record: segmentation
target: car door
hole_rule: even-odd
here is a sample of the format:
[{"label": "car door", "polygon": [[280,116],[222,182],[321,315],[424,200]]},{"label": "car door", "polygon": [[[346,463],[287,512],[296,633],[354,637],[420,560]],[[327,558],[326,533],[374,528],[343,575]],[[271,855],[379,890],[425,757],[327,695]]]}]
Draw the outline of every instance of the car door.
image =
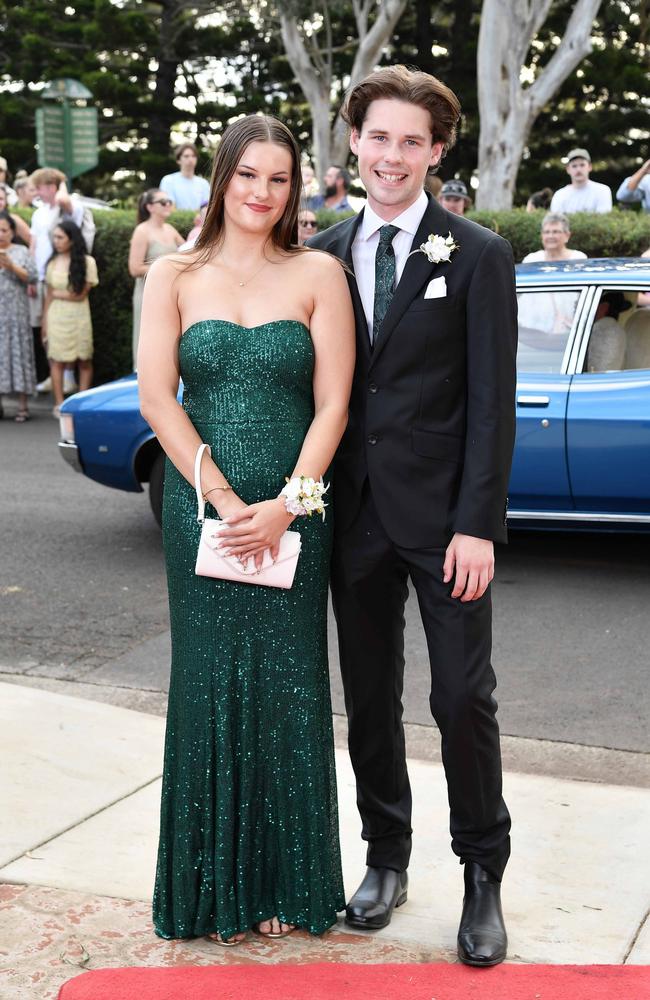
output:
[{"label": "car door", "polygon": [[516,402],[517,425],[516,440],[509,491],[510,517],[516,518],[524,512],[572,510],[571,493],[566,460],[566,413],[571,377],[567,372],[567,362],[587,296],[587,289],[579,286],[548,286],[538,285],[518,288],[519,321],[518,372]]},{"label": "car door", "polygon": [[[650,517],[650,309],[630,310],[621,313],[617,321],[625,332],[626,348],[621,370],[588,371],[589,348],[595,337],[593,325],[599,300],[608,289],[603,285],[594,297],[576,360],[576,371],[570,388],[567,412],[567,455],[570,483],[576,511],[610,513],[617,522],[627,513],[636,522],[639,514]],[[631,301],[637,292],[648,289],[622,289]],[[648,346],[641,353],[638,349],[640,336]],[[606,360],[601,367],[609,367]]]}]

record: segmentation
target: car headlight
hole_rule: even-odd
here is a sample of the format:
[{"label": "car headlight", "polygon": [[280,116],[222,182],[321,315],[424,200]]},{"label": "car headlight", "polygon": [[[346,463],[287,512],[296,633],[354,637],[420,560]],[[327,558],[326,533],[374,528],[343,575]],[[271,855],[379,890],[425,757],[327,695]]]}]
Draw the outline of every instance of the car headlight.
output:
[{"label": "car headlight", "polygon": [[61,440],[70,443],[75,443],[74,424],[73,415],[68,413],[61,413],[59,417],[60,427],[60,434]]}]

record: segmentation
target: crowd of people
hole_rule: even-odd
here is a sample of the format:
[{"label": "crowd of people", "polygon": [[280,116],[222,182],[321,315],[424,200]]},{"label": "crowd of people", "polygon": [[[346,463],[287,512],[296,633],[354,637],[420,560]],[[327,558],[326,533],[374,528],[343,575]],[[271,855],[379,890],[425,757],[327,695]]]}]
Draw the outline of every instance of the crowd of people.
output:
[{"label": "crowd of people", "polygon": [[[92,214],[79,197],[69,193],[64,175],[58,170],[43,167],[30,175],[20,170],[10,185],[7,160],[0,155],[0,303],[3,317],[0,321],[0,395],[17,394],[19,406],[14,419],[21,424],[29,419],[29,397],[36,391],[53,393],[55,417],[66,394],[91,384],[93,345],[88,293],[98,282],[97,266],[91,255],[94,233]],[[158,188],[146,189],[137,200],[137,220],[130,243],[128,270],[134,280],[132,347],[134,369],[137,355],[144,281],[153,261],[179,249],[190,249],[197,240],[208,210],[209,182],[197,173],[199,150],[192,142],[184,142],[174,151],[178,170],[162,177]],[[548,187],[532,193],[525,207],[530,212],[546,209],[540,232],[541,248],[524,256],[523,263],[585,258],[584,252],[568,247],[571,234],[569,216],[576,212],[608,213],[613,207],[612,190],[606,185],[591,178],[592,160],[587,149],[574,147],[565,157],[569,183],[554,192]],[[359,203],[350,193],[354,180],[346,167],[331,163],[324,173],[322,189],[311,163],[304,161],[297,234],[299,247],[319,232],[319,210],[350,214]],[[424,185],[445,210],[462,217],[472,207],[472,198],[465,183],[459,178],[444,180],[432,174]],[[650,159],[620,184],[615,197],[622,206],[639,202],[643,211],[650,212]],[[185,237],[167,221],[174,208],[196,212],[192,231]],[[34,208],[30,225],[17,213],[16,208]],[[82,243],[86,249],[84,274],[80,273]]]},{"label": "crowd of people", "polygon": [[[64,173],[54,168],[40,168],[31,175],[19,171],[10,186],[7,160],[0,156],[0,419],[4,414],[1,402],[4,395],[16,395],[19,404],[13,420],[21,424],[30,419],[29,401],[35,392],[51,392],[53,399],[52,415],[58,418],[65,395],[93,384],[93,337],[89,293],[99,282],[97,264],[91,254],[96,230],[92,212],[80,197],[69,192]],[[133,305],[133,358],[135,367],[144,279],[154,260],[179,248],[193,246],[208,208],[209,182],[196,174],[199,150],[191,143],[183,143],[175,153],[179,171],[163,176],[159,187],[144,191],[138,199],[136,224],[130,246],[128,269],[134,280]],[[195,226],[186,240],[167,220],[174,208],[196,211]],[[30,225],[14,209],[33,208]]]},{"label": "crowd of people", "polygon": [[[585,252],[567,247],[571,235],[569,215],[579,212],[607,213],[613,209],[612,193],[609,186],[591,179],[592,163],[590,153],[585,148],[574,148],[566,155],[566,170],[571,182],[554,192],[547,187],[533,193],[527,201],[526,210],[531,213],[542,209],[546,211],[541,224],[541,249],[527,254],[521,262],[552,261],[587,258]],[[305,164],[302,169],[303,188],[302,209],[299,219],[299,240],[301,244],[318,230],[318,222],[315,210],[325,208],[339,212],[347,212],[355,210],[348,197],[352,182],[350,172],[339,166],[332,164],[325,173],[323,195],[319,194],[312,164]],[[462,217],[471,208],[472,199],[464,182],[456,177],[445,181],[434,175],[428,179],[426,187],[444,209]],[[650,212],[650,159],[633,174],[622,181],[616,193],[617,201],[622,204],[641,203],[642,210]]]}]

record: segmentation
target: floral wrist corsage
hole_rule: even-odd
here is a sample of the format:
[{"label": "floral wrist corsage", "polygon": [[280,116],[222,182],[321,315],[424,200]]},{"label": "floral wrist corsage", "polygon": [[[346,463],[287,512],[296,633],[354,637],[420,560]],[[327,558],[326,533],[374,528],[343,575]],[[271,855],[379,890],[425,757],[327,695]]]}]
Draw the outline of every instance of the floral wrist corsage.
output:
[{"label": "floral wrist corsage", "polygon": [[298,476],[286,481],[286,486],[282,489],[280,494],[284,499],[286,508],[289,513],[300,516],[305,515],[310,516],[315,513],[322,515],[323,521],[325,517],[325,509],[328,505],[324,503],[323,497],[329,488],[329,484],[325,485],[322,479],[317,481],[310,477]]}]

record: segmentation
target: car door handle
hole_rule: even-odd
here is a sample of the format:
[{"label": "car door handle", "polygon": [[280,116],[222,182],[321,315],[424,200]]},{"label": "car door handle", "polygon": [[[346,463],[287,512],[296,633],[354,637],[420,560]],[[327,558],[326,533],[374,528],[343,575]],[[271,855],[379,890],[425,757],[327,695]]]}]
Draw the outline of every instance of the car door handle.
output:
[{"label": "car door handle", "polygon": [[545,396],[521,395],[517,397],[517,404],[521,406],[540,407],[547,407],[550,403],[550,396]]}]

